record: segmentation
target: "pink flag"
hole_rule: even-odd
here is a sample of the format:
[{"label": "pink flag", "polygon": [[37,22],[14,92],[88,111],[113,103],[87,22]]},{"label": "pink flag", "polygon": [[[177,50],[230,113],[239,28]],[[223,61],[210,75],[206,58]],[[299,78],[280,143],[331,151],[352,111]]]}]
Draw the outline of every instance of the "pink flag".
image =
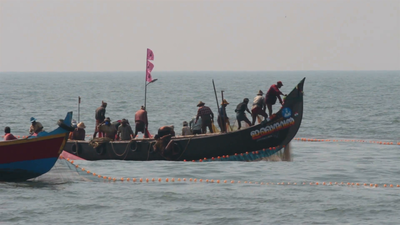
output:
[{"label": "pink flag", "polygon": [[147,70],[146,71],[146,80],[147,82],[151,82],[153,80],[151,75],[151,71]]},{"label": "pink flag", "polygon": [[151,72],[153,70],[154,66],[150,61],[147,61],[147,71]]},{"label": "pink flag", "polygon": [[148,48],[147,51],[147,60],[154,60],[154,55],[152,50]]}]

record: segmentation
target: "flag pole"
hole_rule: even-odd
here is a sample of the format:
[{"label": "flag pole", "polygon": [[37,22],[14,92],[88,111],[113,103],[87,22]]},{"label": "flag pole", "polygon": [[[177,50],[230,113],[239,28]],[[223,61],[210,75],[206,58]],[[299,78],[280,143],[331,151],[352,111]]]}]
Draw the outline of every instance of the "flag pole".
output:
[{"label": "flag pole", "polygon": [[148,59],[148,55],[147,51],[149,50],[146,50],[146,59],[145,74],[145,93],[144,106],[146,111],[146,102],[147,86],[147,67]]}]

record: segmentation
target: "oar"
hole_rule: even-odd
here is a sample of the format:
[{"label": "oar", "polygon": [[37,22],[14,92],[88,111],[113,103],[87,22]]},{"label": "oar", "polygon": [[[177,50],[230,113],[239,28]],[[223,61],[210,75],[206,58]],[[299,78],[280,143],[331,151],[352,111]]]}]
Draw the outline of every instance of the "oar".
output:
[{"label": "oar", "polygon": [[[217,110],[218,114],[216,115],[219,115],[219,107],[216,91],[215,84],[213,78],[212,80],[214,91],[215,96],[216,100],[217,107],[218,111]],[[214,124],[213,122],[212,126],[213,125],[214,133],[217,129],[214,129],[215,128],[216,128]],[[218,120],[218,117],[217,118]]]},{"label": "oar", "polygon": [[216,92],[215,83],[214,85],[214,80],[212,79],[213,86],[215,95],[216,101],[218,111],[219,113],[219,106]]}]

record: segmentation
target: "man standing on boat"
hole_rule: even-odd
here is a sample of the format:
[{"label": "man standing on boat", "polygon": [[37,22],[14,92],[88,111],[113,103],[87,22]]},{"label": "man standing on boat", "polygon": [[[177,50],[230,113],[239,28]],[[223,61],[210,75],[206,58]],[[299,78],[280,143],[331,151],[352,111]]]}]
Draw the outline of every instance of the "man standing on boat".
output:
[{"label": "man standing on boat", "polygon": [[279,99],[280,104],[283,105],[283,102],[280,96],[281,95],[286,96],[288,95],[284,94],[279,90],[283,85],[281,81],[278,81],[277,84],[273,84],[269,89],[266,94],[265,101],[265,103],[268,109],[270,117],[271,115],[272,117],[272,105],[274,105],[275,104],[277,99]]},{"label": "man standing on boat", "polygon": [[135,114],[135,132],[134,137],[136,137],[138,133],[138,132],[142,132],[144,134],[144,138],[149,138],[147,130],[148,128],[148,122],[147,111],[146,111],[144,106],[141,106],[140,110],[138,110]]},{"label": "man standing on boat", "polygon": [[122,118],[121,125],[119,125],[117,132],[117,139],[122,140],[130,140],[134,138],[133,135],[134,134],[132,129],[130,125],[129,125],[127,120]]},{"label": "man standing on boat", "polygon": [[251,124],[248,118],[246,117],[245,112],[246,110],[251,116],[251,112],[249,110],[247,105],[248,105],[249,100],[248,98],[244,98],[243,102],[242,102],[238,104],[236,110],[235,108],[237,122],[238,124],[238,130],[241,129],[241,121],[245,121],[250,127],[251,125]]},{"label": "man standing on boat", "polygon": [[258,115],[262,115],[266,120],[268,117],[268,116],[265,111],[266,107],[265,104],[265,101],[263,95],[262,97],[263,93],[260,89],[257,95],[254,99],[253,101],[253,105],[251,110],[252,114],[252,125],[256,124],[255,123],[256,118]]},{"label": "man standing on boat", "polygon": [[201,117],[202,121],[202,133],[205,134],[207,130],[206,130],[208,126],[210,133],[213,133],[212,127],[212,123],[214,118],[214,115],[212,111],[209,107],[205,106],[205,103],[201,101],[200,101],[197,106],[198,107],[199,107],[196,117],[195,123],[197,123],[199,117]]},{"label": "man standing on boat", "polygon": [[226,110],[226,106],[229,104],[226,99],[223,99],[222,103],[221,104],[221,108],[220,106],[217,122],[218,120],[218,124],[221,130],[221,133],[226,133],[227,131],[227,123],[229,122],[229,118],[227,117]]},{"label": "man standing on boat", "polygon": [[99,132],[99,138],[104,136],[104,134],[98,130],[98,126],[104,122],[106,110],[107,104],[106,102],[102,101],[102,105],[96,109],[95,114],[96,123],[95,127],[95,131],[93,135],[93,138],[96,138],[97,133]]}]

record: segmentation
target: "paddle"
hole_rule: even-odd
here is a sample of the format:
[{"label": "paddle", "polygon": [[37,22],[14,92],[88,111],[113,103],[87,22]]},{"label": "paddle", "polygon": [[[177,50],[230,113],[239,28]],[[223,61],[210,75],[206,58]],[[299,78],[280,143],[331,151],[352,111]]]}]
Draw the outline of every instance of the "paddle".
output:
[{"label": "paddle", "polygon": [[[214,91],[215,96],[216,100],[217,107],[218,111],[217,111],[219,115],[219,107],[216,91],[215,84],[213,78],[212,80]],[[212,127],[215,133],[216,131],[217,130],[218,130],[219,133],[219,130],[215,127],[214,123],[212,123]]]},{"label": "paddle", "polygon": [[214,85],[214,80],[212,79],[213,86],[215,95],[216,101],[218,111],[219,113],[219,106],[216,92],[215,83]]}]

